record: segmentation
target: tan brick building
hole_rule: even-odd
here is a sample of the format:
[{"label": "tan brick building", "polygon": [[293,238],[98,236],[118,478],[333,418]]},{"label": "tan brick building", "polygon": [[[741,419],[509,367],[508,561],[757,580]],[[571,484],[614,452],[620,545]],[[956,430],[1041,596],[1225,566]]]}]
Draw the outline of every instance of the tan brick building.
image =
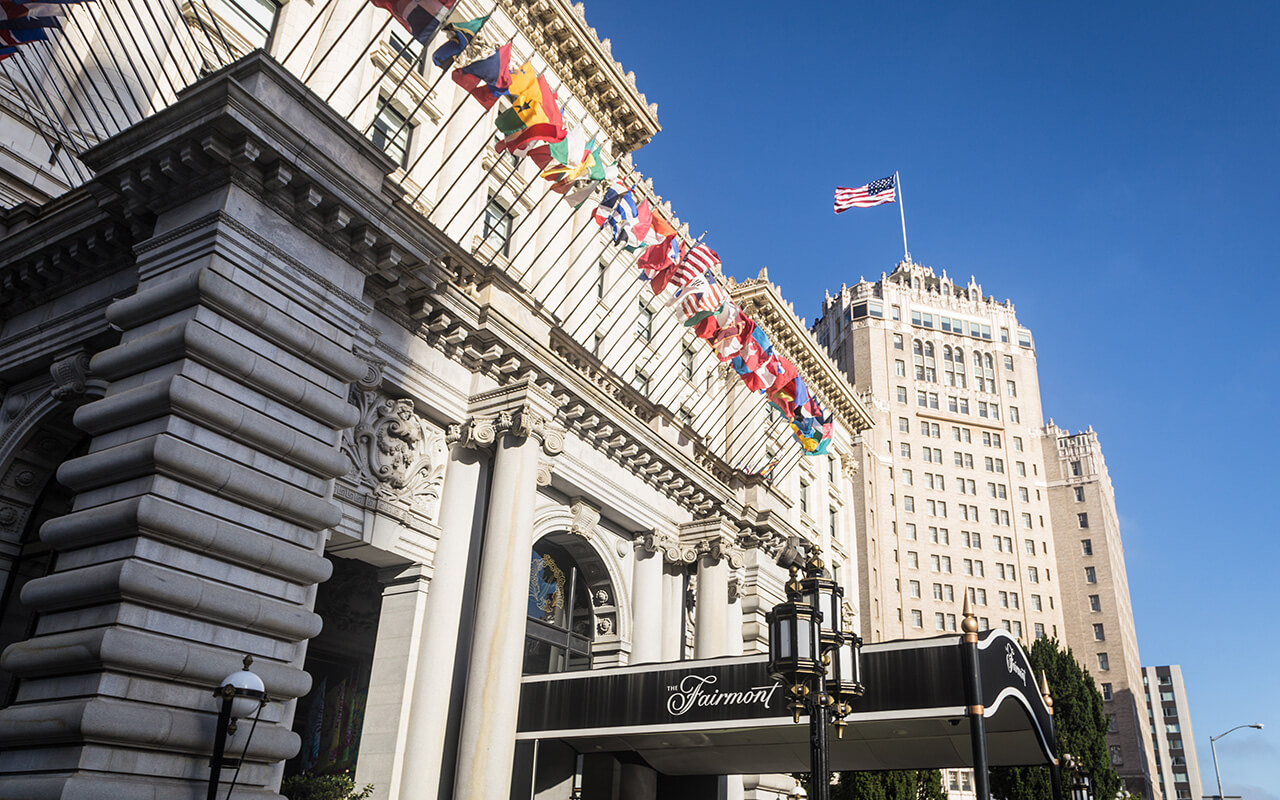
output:
[{"label": "tan brick building", "polygon": [[1062,574],[1061,588],[1067,640],[1080,664],[1093,675],[1103,695],[1110,727],[1108,743],[1113,765],[1130,792],[1147,797],[1161,797],[1150,776],[1154,758],[1150,740],[1143,732],[1142,712],[1146,704],[1139,692],[1142,673],[1114,491],[1097,437],[1092,428],[1074,435],[1049,422],[1041,445],[1046,457],[1047,488],[1057,557]]}]

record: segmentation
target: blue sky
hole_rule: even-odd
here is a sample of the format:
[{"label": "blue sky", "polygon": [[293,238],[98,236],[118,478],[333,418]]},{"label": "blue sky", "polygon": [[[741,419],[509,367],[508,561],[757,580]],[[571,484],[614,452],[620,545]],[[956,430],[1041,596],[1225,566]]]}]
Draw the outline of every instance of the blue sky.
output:
[{"label": "blue sky", "polygon": [[1268,722],[1266,731],[1241,730],[1218,743],[1225,790],[1252,800],[1280,800],[1280,691],[1269,673],[1280,655],[1274,631],[1279,552],[1273,494],[1279,482],[1274,399],[1280,387],[1280,347],[1271,328],[1277,303],[1276,211],[1280,209],[1280,62],[1274,49],[1280,6],[1261,3],[996,4],[992,3],[624,3],[588,2],[587,17],[658,108],[663,130],[635,159],[694,232],[704,230],[735,277],[754,277],[762,265],[811,322],[825,290],[891,269],[902,253],[896,205],[832,215],[832,192],[901,171],[909,243],[914,260],[962,280],[974,274],[987,293],[1014,301],[1020,319],[1036,336],[1045,416],[1074,431],[1092,425],[1099,433],[1117,495],[1143,663],[1183,665],[1206,791],[1216,792],[1208,737],[1241,723]]}]

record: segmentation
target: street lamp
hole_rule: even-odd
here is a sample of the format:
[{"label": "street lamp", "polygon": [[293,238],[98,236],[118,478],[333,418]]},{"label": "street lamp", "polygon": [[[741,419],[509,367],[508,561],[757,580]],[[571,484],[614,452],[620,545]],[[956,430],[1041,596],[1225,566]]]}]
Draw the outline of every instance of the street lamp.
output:
[{"label": "street lamp", "polygon": [[1064,763],[1069,771],[1071,781],[1069,785],[1071,800],[1094,800],[1091,784],[1091,777],[1082,767],[1076,759],[1069,754],[1065,754],[1063,758]]},{"label": "street lamp", "polygon": [[[207,800],[216,800],[221,770],[223,765],[226,740],[228,736],[235,733],[236,721],[248,717],[261,709],[268,701],[263,680],[249,669],[254,658],[247,654],[243,661],[243,669],[230,674],[212,694],[221,701],[215,732],[214,748],[210,765],[210,773]],[[245,750],[249,746],[246,739]]]},{"label": "street lamp", "polygon": [[1218,799],[1223,800],[1223,792],[1216,754],[1216,749],[1215,744],[1217,740],[1222,738],[1236,730],[1243,728],[1253,728],[1261,730],[1265,727],[1262,723],[1255,723],[1251,724],[1244,724],[1236,726],[1217,736],[1211,736],[1211,752],[1213,757],[1218,789]]},{"label": "street lamp", "polygon": [[792,564],[786,589],[787,599],[765,615],[770,631],[768,673],[784,687],[789,709],[798,723],[802,711],[809,715],[811,752],[809,797],[813,800],[828,800],[830,793],[827,728],[830,717],[834,715],[838,736],[842,736],[853,698],[862,694],[860,659],[861,638],[843,629],[843,588],[826,576],[824,563],[816,546],[805,566],[805,578],[799,578],[799,568]]}]

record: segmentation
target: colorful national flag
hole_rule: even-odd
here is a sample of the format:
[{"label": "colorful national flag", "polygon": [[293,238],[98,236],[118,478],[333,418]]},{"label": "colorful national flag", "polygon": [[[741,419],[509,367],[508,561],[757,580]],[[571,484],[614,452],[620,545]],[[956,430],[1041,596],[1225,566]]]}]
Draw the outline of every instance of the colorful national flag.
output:
[{"label": "colorful national flag", "polygon": [[706,319],[714,317],[728,300],[728,296],[710,272],[703,272],[680,290],[681,311],[685,319],[684,325],[691,328]]},{"label": "colorful national flag", "polygon": [[659,294],[669,285],[678,289],[686,285],[697,276],[720,264],[720,260],[716,252],[704,244],[698,244],[687,252],[684,258],[662,274],[657,276],[650,282],[655,294]]},{"label": "colorful national flag", "polygon": [[496,49],[490,56],[454,70],[451,77],[453,81],[467,91],[484,106],[486,110],[492,107],[499,97],[508,94],[512,78],[510,70],[511,43],[509,42]]},{"label": "colorful national flag", "polygon": [[561,114],[555,93],[551,90],[544,76],[537,73],[531,62],[526,62],[522,67],[512,72],[509,90],[512,100],[512,107],[498,116],[495,124],[505,138],[497,145],[498,152],[508,152],[522,157],[532,148],[545,143],[557,142],[565,138],[567,133],[563,127]]},{"label": "colorful national flag", "polygon": [[838,214],[852,207],[870,207],[895,202],[896,198],[896,176],[890,176],[885,178],[873,181],[866,185],[854,188],[837,187],[835,194],[834,211]]},{"label": "colorful national flag", "polygon": [[468,47],[475,36],[488,20],[490,15],[486,15],[466,21],[446,24],[444,29],[447,40],[436,49],[432,56],[433,63],[439,68],[444,69],[451,65],[456,57]]},{"label": "colorful national flag", "polygon": [[371,0],[374,5],[387,11],[409,31],[414,38],[425,46],[429,44],[435,33],[450,15],[457,0]]},{"label": "colorful national flag", "polygon": [[651,281],[659,274],[673,266],[679,261],[680,255],[678,239],[674,233],[665,237],[662,241],[647,248],[637,261],[637,265],[640,270],[640,276],[642,280]]}]

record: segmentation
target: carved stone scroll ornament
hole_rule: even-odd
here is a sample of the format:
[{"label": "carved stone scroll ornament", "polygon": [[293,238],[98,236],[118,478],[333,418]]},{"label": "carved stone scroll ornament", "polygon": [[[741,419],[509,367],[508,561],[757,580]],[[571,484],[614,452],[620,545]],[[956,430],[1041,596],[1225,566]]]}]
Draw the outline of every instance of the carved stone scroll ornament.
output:
[{"label": "carved stone scroll ornament", "polygon": [[697,542],[697,548],[699,555],[709,558],[712,562],[717,562],[723,559],[727,560],[730,566],[735,569],[742,568],[744,563],[742,551],[729,539],[722,537],[706,539]]},{"label": "carved stone scroll ornament", "polygon": [[383,398],[374,392],[355,392],[353,399],[363,412],[361,420],[342,445],[353,465],[350,475],[380,498],[403,503],[429,518],[434,515],[439,499],[447,460],[444,437],[439,430],[415,413],[412,400]]},{"label": "carved stone scroll ornament", "polygon": [[572,519],[570,525],[570,532],[581,536],[589,541],[593,539],[601,516],[600,511],[585,501],[579,498],[574,500],[570,509]]}]

